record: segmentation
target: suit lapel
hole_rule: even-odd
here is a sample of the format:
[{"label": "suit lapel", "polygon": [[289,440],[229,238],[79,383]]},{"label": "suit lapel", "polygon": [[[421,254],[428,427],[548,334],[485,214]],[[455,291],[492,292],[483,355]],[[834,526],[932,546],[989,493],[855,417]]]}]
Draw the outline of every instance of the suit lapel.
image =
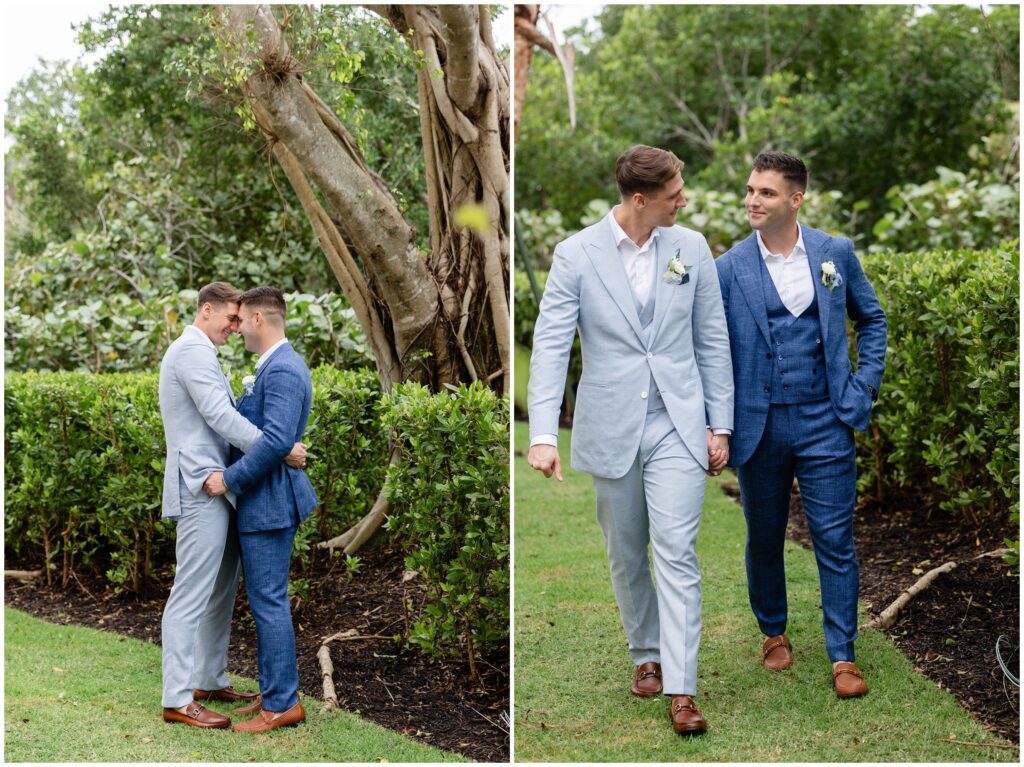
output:
[{"label": "suit lapel", "polygon": [[688,263],[688,254],[682,252],[681,243],[673,228],[662,228],[657,243],[657,266],[655,274],[655,313],[652,323],[650,339],[652,343],[656,339],[662,324],[671,304],[682,286],[669,284],[662,276],[667,272],[669,260],[679,250],[679,257],[682,263],[692,267],[697,265]]},{"label": "suit lapel", "polygon": [[588,243],[584,243],[584,249],[594,268],[596,274],[639,339],[643,338],[635,304],[627,276],[612,235],[610,223],[605,219],[599,228],[598,236]]},{"label": "suit lapel", "polygon": [[286,342],[276,349],[271,356],[256,372],[254,386],[264,372],[271,366],[281,359],[281,355],[286,349],[290,350],[292,348],[290,342]]},{"label": "suit lapel", "polygon": [[756,234],[752,234],[748,239],[743,242],[734,267],[734,276],[741,289],[749,309],[767,344],[771,346],[771,340],[764,297],[761,270],[759,261],[761,257],[756,238]]},{"label": "suit lapel", "polygon": [[831,240],[823,236],[817,231],[801,226],[805,246],[807,250],[808,263],[817,298],[819,318],[823,344],[827,342],[827,336],[831,303],[831,293],[821,280],[821,264],[827,257],[830,250]]}]

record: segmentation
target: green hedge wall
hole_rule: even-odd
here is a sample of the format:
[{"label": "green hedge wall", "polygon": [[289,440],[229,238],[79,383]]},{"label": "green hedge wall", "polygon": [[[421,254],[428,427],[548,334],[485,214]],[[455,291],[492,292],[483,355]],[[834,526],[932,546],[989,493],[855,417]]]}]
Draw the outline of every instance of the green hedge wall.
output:
[{"label": "green hedge wall", "polygon": [[869,433],[859,436],[860,481],[864,490],[878,495],[882,501],[894,493],[909,493],[923,510],[941,509],[962,515],[971,526],[978,527],[1019,519],[1019,247],[1016,241],[995,249],[871,254],[862,260],[888,317],[889,338],[886,373]]},{"label": "green hedge wall", "polygon": [[[433,395],[418,387],[398,387],[384,398],[374,373],[321,367],[313,370],[314,401],[306,437],[309,454],[308,472],[321,504],[297,534],[294,570],[308,567],[310,544],[342,532],[369,510],[385,482],[394,503],[394,518],[387,523],[397,532],[426,595],[411,642],[431,652],[460,652],[491,647],[508,636],[508,557],[509,535],[508,470],[508,405],[480,386]],[[152,581],[157,554],[173,552],[174,524],[160,519],[165,447],[154,373],[89,374],[58,372],[8,373],[5,384],[5,546],[12,552],[45,563],[47,581],[65,586],[81,572],[103,575],[119,589],[139,593]],[[402,449],[399,463],[388,469],[389,435]],[[428,629],[439,612],[447,616],[445,625]],[[457,432],[445,431],[445,424],[457,424]]]},{"label": "green hedge wall", "polygon": [[[858,434],[859,480],[862,492],[875,496],[883,503],[908,500],[927,513],[939,509],[960,514],[971,527],[1000,526],[1019,519],[1019,244],[1011,241],[996,249],[868,254],[862,263],[888,315],[887,373],[868,433]],[[530,345],[537,308],[524,275],[516,275],[515,329],[517,344]],[[580,359],[575,355],[569,371],[576,370]],[[543,285],[545,273],[536,275]],[[1019,550],[1019,538],[1011,543]]]}]

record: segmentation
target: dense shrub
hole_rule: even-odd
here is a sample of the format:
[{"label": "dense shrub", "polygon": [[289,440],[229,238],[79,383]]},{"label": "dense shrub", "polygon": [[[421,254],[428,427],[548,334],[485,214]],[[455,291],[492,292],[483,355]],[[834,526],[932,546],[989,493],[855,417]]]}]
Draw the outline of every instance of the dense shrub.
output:
[{"label": "dense shrub", "polygon": [[434,654],[460,649],[475,670],[475,654],[495,647],[508,636],[509,606],[509,457],[508,402],[478,383],[433,395],[417,383],[397,386],[383,403],[382,418],[400,449],[400,459],[388,470],[387,489],[395,508],[386,525],[404,542],[407,567],[419,573],[426,591],[426,605],[410,632],[409,641]]},{"label": "dense shrub", "polygon": [[[49,580],[56,574],[65,585],[77,570],[103,575],[119,588],[137,593],[144,589],[157,552],[169,553],[173,547],[174,523],[160,520],[165,446],[158,401],[157,374],[88,374],[53,372],[7,373],[5,385],[5,541],[11,552],[44,559]],[[380,394],[373,373],[318,368],[314,370],[314,407],[307,436],[310,444],[309,475],[322,501],[310,524],[314,540],[331,536],[367,512],[383,484],[387,442],[375,411]],[[237,375],[233,388],[241,391]]]},{"label": "dense shrub", "polygon": [[937,508],[959,514],[972,529],[991,524],[1001,527],[1019,515],[1019,247],[1016,241],[987,251],[964,250],[923,253],[879,253],[864,257],[864,266],[887,313],[889,332],[887,368],[871,431],[860,439],[860,482],[864,491],[876,493],[882,501],[896,493],[910,494],[916,507],[927,512]]}]

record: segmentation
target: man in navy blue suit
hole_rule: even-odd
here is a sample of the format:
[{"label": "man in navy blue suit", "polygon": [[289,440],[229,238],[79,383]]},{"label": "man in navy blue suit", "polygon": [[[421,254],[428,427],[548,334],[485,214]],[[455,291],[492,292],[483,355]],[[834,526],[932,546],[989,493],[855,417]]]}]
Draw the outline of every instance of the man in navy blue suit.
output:
[{"label": "man in navy blue suit", "polygon": [[256,623],[260,698],[247,712],[258,711],[253,719],[234,725],[236,731],[263,732],[304,721],[304,711],[298,696],[298,677],[294,633],[288,595],[288,578],[293,541],[297,527],[317,505],[317,496],[305,472],[282,463],[281,449],[287,444],[289,452],[305,431],[312,402],[312,389],[309,369],[285,338],[286,305],[280,289],[260,286],[244,293],[239,300],[239,330],[249,351],[260,355],[253,375],[242,380],[246,390],[237,402],[238,411],[262,431],[262,435],[245,455],[232,446],[228,469],[211,474],[204,487],[212,496],[230,491],[237,495],[237,524],[247,597]]},{"label": "man in navy blue suit", "polygon": [[[750,603],[763,635],[762,657],[765,668],[778,671],[793,665],[792,646],[786,634],[788,617],[783,552],[793,478],[798,480],[819,571],[826,652],[831,660],[834,689],[840,698],[866,695],[868,688],[854,660],[859,572],[853,537],[853,514],[856,497],[856,466],[853,430],[866,430],[883,375],[887,333],[885,315],[849,240],[799,225],[796,218],[804,197],[809,173],[802,161],[780,151],[759,154],[747,184],[745,206],[754,233],[716,261],[729,330],[735,387],[735,413],[729,464],[737,467],[747,527],[746,563]],[[857,346],[857,369],[851,365],[846,327],[847,315],[853,321]]]}]

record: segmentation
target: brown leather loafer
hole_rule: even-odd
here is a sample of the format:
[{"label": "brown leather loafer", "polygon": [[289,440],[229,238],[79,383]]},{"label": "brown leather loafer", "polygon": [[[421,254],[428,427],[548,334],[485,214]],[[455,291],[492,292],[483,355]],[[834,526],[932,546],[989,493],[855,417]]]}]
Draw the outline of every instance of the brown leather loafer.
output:
[{"label": "brown leather loafer", "polygon": [[248,715],[260,710],[262,705],[262,698],[260,694],[257,694],[254,701],[247,705],[233,709],[233,712],[240,715]]},{"label": "brown leather loafer", "polygon": [[672,696],[669,712],[673,728],[677,734],[694,735],[703,734],[707,729],[707,722],[695,704],[692,697],[687,695]]},{"label": "brown leather loafer", "polygon": [[850,698],[862,696],[868,693],[868,688],[858,667],[852,662],[841,661],[833,664],[833,674],[834,686],[837,697],[842,698]]},{"label": "brown leather loafer", "polygon": [[163,721],[170,723],[179,722],[201,728],[227,728],[231,723],[230,718],[215,712],[207,710],[200,704],[193,702],[186,707],[186,712],[182,713],[175,708],[163,708]]},{"label": "brown leather loafer", "polygon": [[214,700],[230,702],[234,702],[243,701],[250,702],[256,699],[260,693],[245,693],[237,691],[231,685],[222,689],[210,691],[195,689],[194,694],[194,700]]},{"label": "brown leather loafer", "polygon": [[663,690],[661,668],[658,662],[646,662],[636,667],[634,680],[630,689],[632,694],[639,697],[653,697],[661,694]]},{"label": "brown leather loafer", "polygon": [[305,713],[300,701],[286,711],[278,713],[261,710],[253,719],[234,725],[233,730],[252,733],[264,733],[280,727],[297,725],[305,719]]},{"label": "brown leather loafer", "polygon": [[791,644],[785,633],[774,637],[767,637],[763,644],[763,664],[765,668],[775,671],[785,670],[792,666],[793,660]]}]

